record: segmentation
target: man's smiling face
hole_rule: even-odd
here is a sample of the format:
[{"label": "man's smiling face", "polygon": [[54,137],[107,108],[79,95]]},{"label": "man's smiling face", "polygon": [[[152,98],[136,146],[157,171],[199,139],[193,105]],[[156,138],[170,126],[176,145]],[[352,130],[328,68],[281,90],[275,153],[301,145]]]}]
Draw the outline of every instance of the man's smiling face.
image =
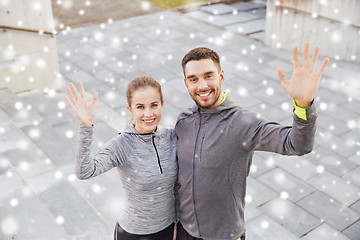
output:
[{"label": "man's smiling face", "polygon": [[218,105],[222,100],[222,85],[224,81],[224,72],[216,66],[212,59],[202,59],[200,60],[194,60],[187,62],[184,71],[185,77],[184,81],[190,95],[199,107],[207,109],[212,108]]}]

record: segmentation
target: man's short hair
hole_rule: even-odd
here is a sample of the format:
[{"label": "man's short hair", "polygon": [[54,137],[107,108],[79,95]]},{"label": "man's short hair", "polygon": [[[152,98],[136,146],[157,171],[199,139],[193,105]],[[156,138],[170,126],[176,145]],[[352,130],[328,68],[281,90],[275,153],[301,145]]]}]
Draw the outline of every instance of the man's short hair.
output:
[{"label": "man's short hair", "polygon": [[182,62],[182,67],[184,74],[185,72],[185,68],[186,64],[190,61],[196,61],[204,59],[211,59],[218,68],[220,72],[221,68],[220,63],[220,58],[218,54],[214,51],[206,47],[199,47],[191,50],[183,57]]}]

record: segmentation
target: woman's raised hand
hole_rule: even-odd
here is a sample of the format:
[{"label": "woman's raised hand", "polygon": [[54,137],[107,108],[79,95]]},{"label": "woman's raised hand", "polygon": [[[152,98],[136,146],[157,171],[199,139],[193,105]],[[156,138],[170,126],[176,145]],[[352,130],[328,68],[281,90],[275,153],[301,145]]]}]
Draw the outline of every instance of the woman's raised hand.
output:
[{"label": "woman's raised hand", "polygon": [[73,112],[80,122],[81,125],[90,126],[92,126],[95,115],[96,108],[96,104],[98,99],[98,93],[96,92],[93,96],[92,102],[90,104],[87,100],[85,95],[85,91],[81,82],[79,82],[79,89],[80,95],[77,91],[75,87],[71,82],[67,88],[67,90],[68,96],[64,96],[67,103]]}]

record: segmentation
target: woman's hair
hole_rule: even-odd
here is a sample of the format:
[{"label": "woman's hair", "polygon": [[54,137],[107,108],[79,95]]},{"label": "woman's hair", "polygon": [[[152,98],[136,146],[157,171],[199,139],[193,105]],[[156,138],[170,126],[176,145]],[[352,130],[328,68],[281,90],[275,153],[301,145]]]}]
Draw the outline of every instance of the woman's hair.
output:
[{"label": "woman's hair", "polygon": [[161,86],[155,79],[149,76],[140,76],[130,81],[127,87],[126,93],[127,101],[129,108],[131,105],[131,100],[134,92],[141,88],[152,87],[158,90],[158,91],[160,95],[161,103],[163,106],[163,97],[162,93]]}]

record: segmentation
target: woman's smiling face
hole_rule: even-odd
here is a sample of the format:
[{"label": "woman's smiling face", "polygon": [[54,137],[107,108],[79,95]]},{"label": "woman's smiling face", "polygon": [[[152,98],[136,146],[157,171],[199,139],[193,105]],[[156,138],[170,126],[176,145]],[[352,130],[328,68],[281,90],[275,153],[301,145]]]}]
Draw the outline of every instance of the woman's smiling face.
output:
[{"label": "woman's smiling face", "polygon": [[153,87],[147,86],[148,87],[138,89],[133,92],[131,100],[131,106],[128,106],[128,109],[132,115],[135,124],[135,128],[138,132],[143,133],[150,133],[156,130],[157,126],[161,119],[162,105],[160,93],[157,89]]}]

